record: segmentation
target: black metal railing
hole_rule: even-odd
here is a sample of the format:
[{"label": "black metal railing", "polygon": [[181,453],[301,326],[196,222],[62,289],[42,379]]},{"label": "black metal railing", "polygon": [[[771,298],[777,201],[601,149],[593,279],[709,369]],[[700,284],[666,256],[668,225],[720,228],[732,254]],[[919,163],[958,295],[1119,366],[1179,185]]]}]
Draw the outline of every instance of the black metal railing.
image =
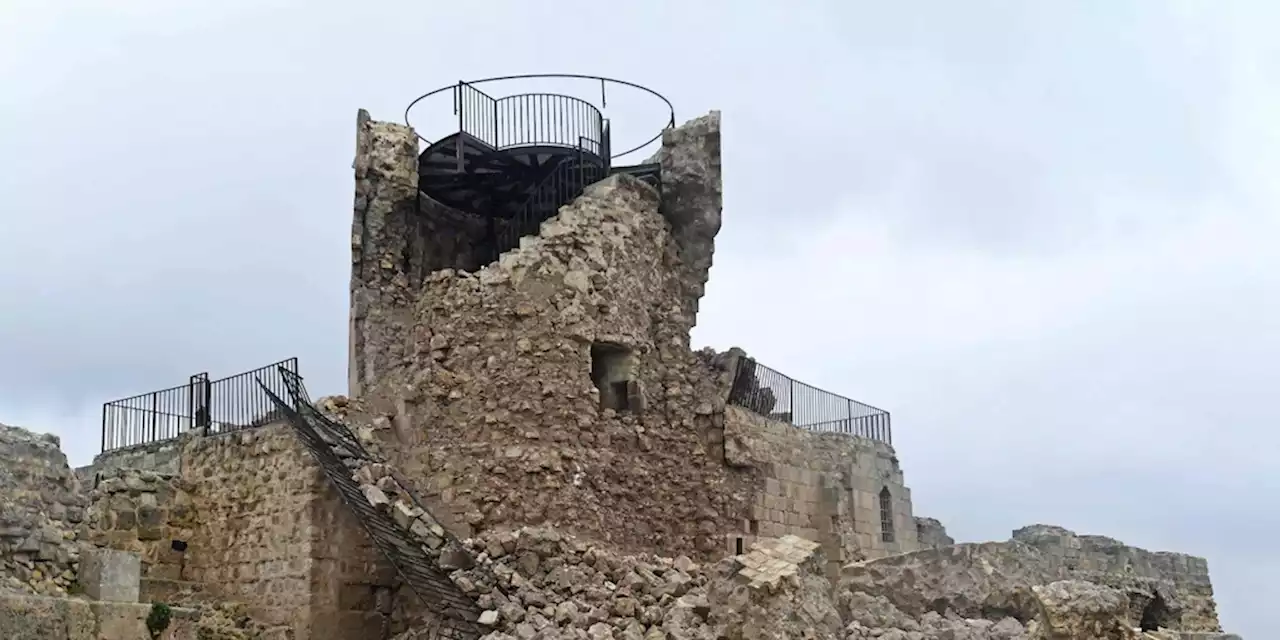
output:
[{"label": "black metal railing", "polygon": [[298,370],[298,358],[291,358],[270,365],[217,380],[209,383],[210,391],[208,433],[213,434],[225,433],[264,425],[284,418],[271,398],[262,392],[261,385],[279,394],[286,394],[287,387],[281,372],[288,371],[296,375]]},{"label": "black metal railing", "polygon": [[892,441],[890,414],[886,411],[806,384],[758,363],[753,359],[744,357],[739,359],[729,399],[729,403],[810,431],[848,434],[888,443]]},{"label": "black metal railing", "polygon": [[268,366],[210,382],[207,372],[190,376],[188,384],[103,403],[101,448],[103,452],[173,439],[192,429],[206,429],[208,433],[223,433],[265,424],[276,418],[274,404],[255,383],[260,380],[271,389],[286,390],[279,372],[282,368],[297,373],[297,358],[291,358]]},{"label": "black metal railing", "polygon": [[[641,85],[607,77],[577,74],[523,74],[461,81],[426,93],[413,100],[405,109],[405,124],[412,126],[410,114],[420,102],[447,92],[452,93],[454,113],[458,120],[459,130],[499,149],[527,145],[551,145],[575,147],[580,139],[594,141],[595,145],[587,150],[602,157],[607,167],[615,160],[643,150],[661,139],[664,131],[675,126],[674,108],[669,100],[657,92]],[[613,151],[606,120],[600,110],[607,105],[607,90],[610,86],[638,91],[660,101],[666,113],[666,123],[652,137],[620,152]],[[576,80],[600,84],[600,108],[586,100],[561,94],[533,93],[518,94],[496,99],[476,87],[509,81],[523,81],[537,79]],[[433,141],[418,135],[429,147]]]},{"label": "black metal railing", "polygon": [[459,82],[454,91],[454,112],[458,118],[459,130],[491,146],[498,147],[500,122],[498,116],[497,100],[486,93],[465,82]]},{"label": "black metal railing", "polygon": [[207,410],[208,376],[206,372],[191,376],[187,384],[104,403],[102,417],[102,451],[171,439],[193,428],[202,418],[207,420]]},{"label": "black metal railing", "polygon": [[609,172],[606,168],[586,162],[580,156],[563,159],[543,180],[514,217],[498,228],[496,235],[496,253],[499,255],[518,246],[522,237],[537,234],[541,223],[555,215],[559,208],[581,195],[586,187],[606,177]]},{"label": "black metal railing", "polygon": [[505,97],[496,101],[498,129],[496,147],[500,149],[524,146],[556,146],[580,148],[599,157],[602,152],[602,144],[605,128],[603,116],[595,106],[583,100],[564,95],[540,93],[530,93]]},{"label": "black metal railing", "polygon": [[586,101],[566,95],[545,93],[524,93],[496,99],[466,82],[459,82],[454,91],[454,110],[458,120],[459,130],[499,150],[527,146],[555,146],[581,149],[600,157],[607,146],[602,142],[606,133],[605,120],[597,107]]}]

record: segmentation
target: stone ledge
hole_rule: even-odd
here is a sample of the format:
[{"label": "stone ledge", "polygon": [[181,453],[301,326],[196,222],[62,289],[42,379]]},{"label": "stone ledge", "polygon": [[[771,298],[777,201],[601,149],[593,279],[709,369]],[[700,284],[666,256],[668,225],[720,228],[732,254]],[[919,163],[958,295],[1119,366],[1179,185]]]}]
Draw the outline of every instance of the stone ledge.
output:
[{"label": "stone ledge", "polygon": [[[7,640],[133,640],[149,637],[145,621],[152,607],[148,604],[105,602],[76,598],[0,594],[0,638]],[[196,640],[196,625],[201,613],[193,609],[172,607],[171,625],[162,640]]]}]

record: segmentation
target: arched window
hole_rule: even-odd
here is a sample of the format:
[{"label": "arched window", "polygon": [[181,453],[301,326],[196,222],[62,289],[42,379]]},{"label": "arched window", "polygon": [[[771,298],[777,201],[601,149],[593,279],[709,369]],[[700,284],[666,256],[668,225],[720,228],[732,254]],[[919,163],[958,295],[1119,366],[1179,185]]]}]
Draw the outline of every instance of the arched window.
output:
[{"label": "arched window", "polygon": [[881,537],[883,542],[889,543],[893,543],[895,539],[893,520],[892,497],[888,487],[884,487],[879,495],[880,516],[882,531]]}]

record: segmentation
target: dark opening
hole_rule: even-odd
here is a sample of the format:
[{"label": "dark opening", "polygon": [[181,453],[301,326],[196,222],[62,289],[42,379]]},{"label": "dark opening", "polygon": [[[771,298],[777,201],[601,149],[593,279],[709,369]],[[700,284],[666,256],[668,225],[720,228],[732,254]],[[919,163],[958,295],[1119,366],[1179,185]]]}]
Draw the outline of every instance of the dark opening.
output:
[{"label": "dark opening", "polygon": [[879,495],[880,516],[882,529],[882,541],[888,543],[893,543],[895,539],[895,535],[893,521],[892,498],[891,494],[888,488],[884,487]]},{"label": "dark opening", "polygon": [[185,540],[173,539],[171,541],[171,549],[175,552],[182,554],[179,560],[179,571],[178,580],[185,580],[185,566],[186,561],[185,552],[188,548],[188,544]]},{"label": "dark opening", "polygon": [[735,555],[742,555],[744,552],[744,542],[742,537],[737,537],[735,540]]},{"label": "dark opening", "polygon": [[611,383],[614,401],[617,406],[618,410],[627,409],[630,405],[628,390],[629,386],[629,381],[620,381]]},{"label": "dark opening", "polygon": [[591,348],[591,380],[600,393],[601,408],[625,412],[630,406],[629,385],[632,375],[633,362],[631,351],[620,345],[607,343],[594,343]]},{"label": "dark opening", "polygon": [[1139,625],[1140,631],[1157,631],[1162,627],[1167,627],[1172,626],[1171,613],[1166,603],[1157,592],[1143,609]]}]

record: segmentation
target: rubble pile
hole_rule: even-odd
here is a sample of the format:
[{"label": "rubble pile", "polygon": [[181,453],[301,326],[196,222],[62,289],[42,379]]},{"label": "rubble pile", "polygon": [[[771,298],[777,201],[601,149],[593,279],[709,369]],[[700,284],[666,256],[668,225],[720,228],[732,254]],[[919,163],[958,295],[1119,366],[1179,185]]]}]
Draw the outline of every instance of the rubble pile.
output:
[{"label": "rubble pile", "polygon": [[[441,555],[460,550],[460,544],[445,545],[452,540],[445,528],[418,504],[407,485],[399,477],[391,465],[378,460],[386,460],[379,452],[379,446],[371,427],[361,425],[352,432],[360,446],[370,453],[373,460],[358,456],[344,443],[331,441],[329,433],[320,432],[352,474],[351,479],[358,484],[365,498],[373,507],[390,515],[397,525],[421,542],[428,555],[439,562]],[[316,405],[322,413],[332,417],[343,417],[349,405],[347,399],[341,395],[321,398]],[[455,559],[455,568],[464,565],[462,561]]]},{"label": "rubble pile", "polygon": [[981,618],[967,618],[952,612],[941,614],[932,610],[918,616],[911,616],[901,611],[884,596],[874,596],[866,593],[844,591],[837,595],[841,612],[847,622],[843,637],[847,640],[885,639],[890,640],[1028,640],[1027,629],[1014,617],[1003,617],[997,621]]},{"label": "rubble pile", "polygon": [[514,531],[488,533],[465,542],[475,561],[475,567],[454,571],[450,578],[486,610],[479,621],[493,629],[488,640],[582,638],[597,640],[616,638],[635,640],[662,638],[715,638],[710,629],[707,589],[709,577],[702,567],[684,556],[673,559],[647,555],[621,556],[547,528],[524,528]]}]

